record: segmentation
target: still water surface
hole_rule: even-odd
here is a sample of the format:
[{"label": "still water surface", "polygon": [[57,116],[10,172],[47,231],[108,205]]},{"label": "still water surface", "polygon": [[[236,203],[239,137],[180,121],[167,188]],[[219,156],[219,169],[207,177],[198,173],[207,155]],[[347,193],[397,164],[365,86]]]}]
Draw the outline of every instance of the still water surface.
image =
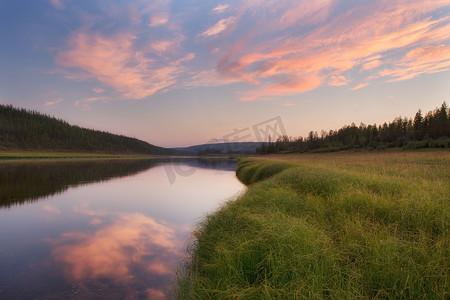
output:
[{"label": "still water surface", "polygon": [[0,164],[0,299],[156,299],[165,298],[165,294],[174,278],[177,265],[183,257],[187,241],[194,225],[202,220],[205,215],[213,211],[228,199],[245,188],[235,177],[236,163],[232,161],[190,160],[171,161],[145,160],[112,160],[57,163]]}]

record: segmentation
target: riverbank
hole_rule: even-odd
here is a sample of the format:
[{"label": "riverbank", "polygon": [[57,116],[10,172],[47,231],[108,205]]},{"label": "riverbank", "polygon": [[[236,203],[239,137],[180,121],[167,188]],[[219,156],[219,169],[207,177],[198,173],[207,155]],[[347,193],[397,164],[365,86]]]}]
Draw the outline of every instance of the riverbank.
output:
[{"label": "riverbank", "polygon": [[156,155],[134,154],[114,154],[106,153],[84,152],[45,151],[32,151],[10,150],[0,150],[0,163],[29,162],[54,161],[82,160],[89,159],[135,159],[143,158],[145,159],[159,157],[164,157]]},{"label": "riverbank", "polygon": [[298,298],[423,298],[444,299],[448,297],[450,288],[448,259],[450,255],[449,221],[450,217],[450,151],[426,151],[422,152],[317,154],[313,155],[277,155],[241,159],[236,173],[239,179],[250,187],[245,194],[225,204],[220,210],[206,218],[195,230],[193,240],[188,250],[190,257],[179,274],[177,292],[180,298],[243,298],[247,299]]}]

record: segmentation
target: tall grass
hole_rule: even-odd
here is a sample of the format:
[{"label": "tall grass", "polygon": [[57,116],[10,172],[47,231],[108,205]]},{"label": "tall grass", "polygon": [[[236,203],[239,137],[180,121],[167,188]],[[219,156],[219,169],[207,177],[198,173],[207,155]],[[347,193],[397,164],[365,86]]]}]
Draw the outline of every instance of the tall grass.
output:
[{"label": "tall grass", "polygon": [[450,241],[449,236],[450,204],[450,157],[449,152],[425,152],[421,153],[368,154],[277,156],[261,159],[249,158],[240,160],[237,175],[245,184],[251,184],[245,194],[225,204],[220,210],[209,216],[196,228],[188,251],[189,256],[180,271],[175,292],[178,298],[197,299],[231,298],[236,299],[367,299],[448,299],[450,287],[449,276]]}]

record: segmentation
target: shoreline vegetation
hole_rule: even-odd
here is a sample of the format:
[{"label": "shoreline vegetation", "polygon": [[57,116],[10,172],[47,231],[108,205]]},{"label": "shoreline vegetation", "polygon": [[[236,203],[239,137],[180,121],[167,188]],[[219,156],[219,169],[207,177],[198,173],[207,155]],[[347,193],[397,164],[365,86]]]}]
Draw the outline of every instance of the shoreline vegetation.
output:
[{"label": "shoreline vegetation", "polygon": [[229,154],[207,155],[202,155],[204,156],[184,154],[186,155],[162,155],[140,154],[117,154],[97,152],[86,152],[42,151],[3,150],[0,150],[0,164],[22,163],[26,162],[30,163],[35,162],[54,162],[94,160],[157,160],[180,161],[187,159],[217,160],[230,159],[236,160],[239,156]]},{"label": "shoreline vegetation", "polygon": [[198,299],[326,299],[448,299],[450,288],[449,260],[450,254],[449,224],[450,218],[450,150],[439,151],[334,153],[270,155],[239,159],[236,175],[248,188],[246,192],[227,202],[216,212],[207,216],[195,229],[187,250],[188,256],[180,268],[174,292],[177,298]]},{"label": "shoreline vegetation", "polygon": [[82,152],[60,151],[34,151],[12,150],[0,150],[0,164],[4,163],[21,162],[56,161],[79,160],[106,160],[115,159],[113,160],[122,159],[150,159],[154,158],[171,157],[169,156],[142,154],[118,154],[95,152]]}]

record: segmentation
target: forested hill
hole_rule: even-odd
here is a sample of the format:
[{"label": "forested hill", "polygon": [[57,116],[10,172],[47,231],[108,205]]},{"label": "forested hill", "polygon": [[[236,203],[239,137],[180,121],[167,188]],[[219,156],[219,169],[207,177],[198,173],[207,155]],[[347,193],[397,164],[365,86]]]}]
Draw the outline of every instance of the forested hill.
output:
[{"label": "forested hill", "polygon": [[68,151],[96,152],[109,153],[152,154],[176,154],[176,151],[155,146],[138,139],[96,130],[83,128],[71,125],[64,121],[42,114],[38,112],[15,108],[10,105],[0,105],[0,149],[35,150]]}]

